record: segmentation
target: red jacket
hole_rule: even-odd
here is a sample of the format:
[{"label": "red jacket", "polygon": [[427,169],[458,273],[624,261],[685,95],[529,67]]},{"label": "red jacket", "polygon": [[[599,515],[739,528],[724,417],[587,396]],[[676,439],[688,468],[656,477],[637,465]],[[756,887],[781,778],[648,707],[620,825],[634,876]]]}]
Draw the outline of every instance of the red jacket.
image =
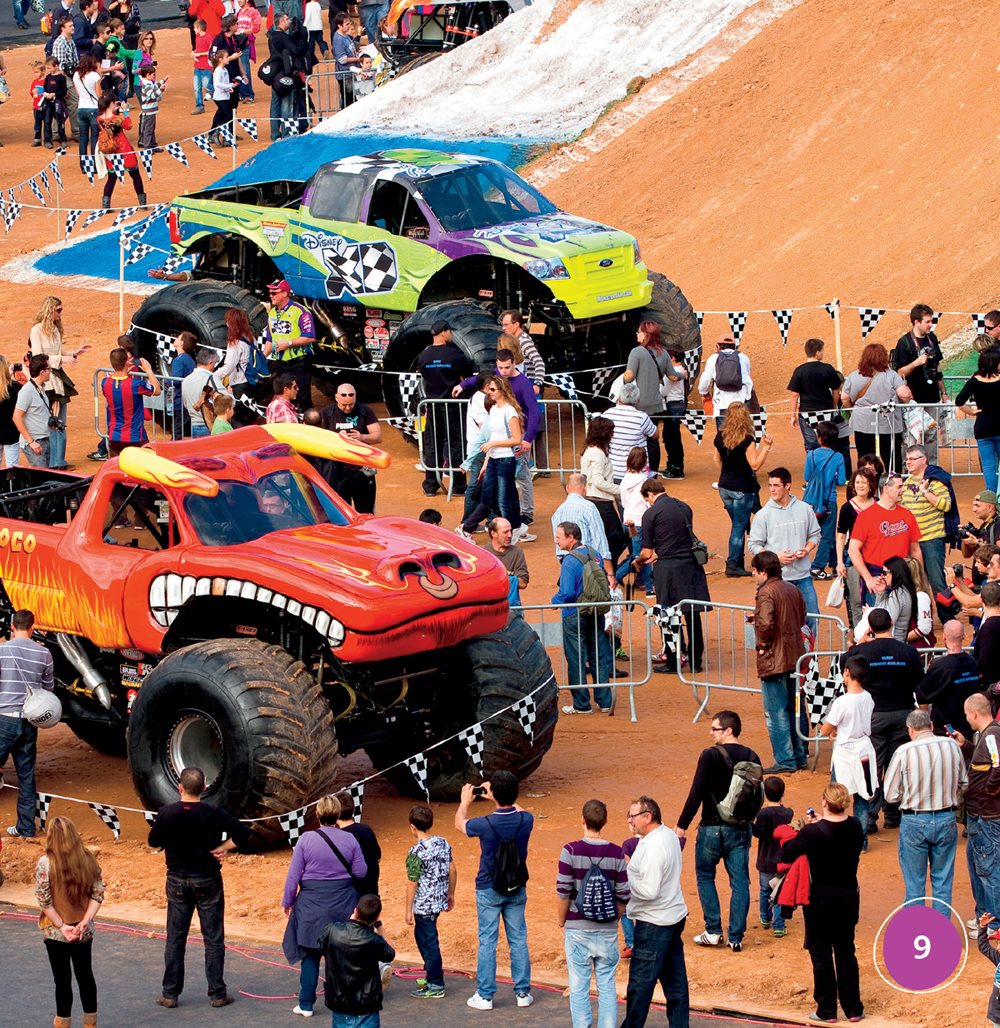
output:
[{"label": "red jacket", "polygon": [[206,34],[212,39],[221,32],[221,21],[225,14],[225,6],[222,0],[191,0],[188,13],[191,18],[200,19],[206,21]]},{"label": "red jacket", "polygon": [[[807,856],[799,856],[792,864],[778,862],[777,867],[778,873],[788,872],[781,887],[777,901],[780,906],[785,907],[805,906],[809,904],[810,872]],[[788,825],[781,825],[774,829],[774,838],[783,845],[798,835],[797,830]]]},{"label": "red jacket", "polygon": [[112,125],[118,124],[122,130],[114,136],[115,153],[123,155],[123,164],[126,169],[137,169],[137,159],[135,150],[125,134],[126,130],[130,130],[132,126],[131,116],[122,118],[119,114],[115,116],[99,116],[98,121],[99,128],[106,126],[110,129]]}]

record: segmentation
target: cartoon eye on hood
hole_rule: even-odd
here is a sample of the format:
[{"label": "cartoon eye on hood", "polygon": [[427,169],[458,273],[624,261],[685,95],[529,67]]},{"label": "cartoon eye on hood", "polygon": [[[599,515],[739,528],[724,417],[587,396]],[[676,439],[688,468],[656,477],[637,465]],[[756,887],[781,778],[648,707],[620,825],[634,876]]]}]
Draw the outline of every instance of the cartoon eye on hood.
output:
[{"label": "cartoon eye on hood", "polygon": [[449,552],[438,552],[431,557],[429,570],[424,564],[416,560],[406,560],[399,565],[399,576],[402,581],[411,576],[416,577],[421,588],[433,598],[442,601],[450,600],[458,593],[458,584],[454,579],[444,573],[443,568],[461,568],[461,560],[456,554]]}]

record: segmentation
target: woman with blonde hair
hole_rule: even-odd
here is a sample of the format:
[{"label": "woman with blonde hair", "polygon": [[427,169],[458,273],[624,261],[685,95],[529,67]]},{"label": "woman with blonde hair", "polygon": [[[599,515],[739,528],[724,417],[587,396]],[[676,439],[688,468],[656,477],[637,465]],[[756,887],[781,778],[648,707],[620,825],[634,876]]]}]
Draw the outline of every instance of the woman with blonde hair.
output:
[{"label": "woman with blonde hair", "polygon": [[726,565],[726,577],[750,577],[750,572],[744,568],[745,537],[749,530],[751,517],[760,508],[759,489],[756,472],[763,464],[773,445],[773,436],[763,434],[759,447],[754,441],[753,424],[749,409],[743,403],[732,403],[726,411],[721,430],[715,435],[713,459],[720,470],[719,493],[731,522],[731,528]]},{"label": "woman with blonde hair", "polygon": [[299,997],[293,1013],[312,1017],[316,996],[320,955],[319,940],[328,922],[349,920],[359,897],[357,886],[368,870],[359,844],[354,837],[336,826],[342,807],[336,796],[328,795],[319,800],[315,808],[320,828],[303,834],[295,845],[283,892],[282,907],[288,921],[283,940],[283,951],[289,963],[301,962]]},{"label": "woman with blonde hair", "polygon": [[910,572],[917,603],[917,608],[910,625],[907,642],[919,649],[934,647],[937,641],[933,629],[933,613],[932,590],[923,565],[913,557],[905,557],[904,561]]},{"label": "woman with blonde hair", "polygon": [[89,1028],[97,1025],[97,988],[92,969],[93,921],[104,898],[105,890],[100,867],[95,857],[85,846],[74,824],[68,817],[56,816],[49,821],[45,844],[45,852],[38,860],[35,871],[35,893],[41,912],[39,922],[55,983],[56,1015],[53,1022],[54,1028],[70,1028],[73,1001],[72,978],[75,973],[83,1011],[83,1024]]},{"label": "woman with blonde hair", "polygon": [[12,376],[6,357],[0,356],[0,445],[3,449],[5,465],[8,469],[18,465],[20,454],[20,434],[12,418],[21,385]]},{"label": "woman with blonde hair", "polygon": [[63,423],[63,429],[51,428],[49,433],[50,449],[49,467],[56,469],[69,469],[65,459],[66,443],[65,419],[67,406],[71,397],[77,394],[75,384],[66,372],[64,365],[74,365],[79,354],[90,348],[84,345],[71,353],[63,353],[64,331],[62,320],[63,305],[59,297],[49,296],[43,300],[30,331],[28,339],[30,355],[48,355],[51,373],[45,393],[52,415]]}]

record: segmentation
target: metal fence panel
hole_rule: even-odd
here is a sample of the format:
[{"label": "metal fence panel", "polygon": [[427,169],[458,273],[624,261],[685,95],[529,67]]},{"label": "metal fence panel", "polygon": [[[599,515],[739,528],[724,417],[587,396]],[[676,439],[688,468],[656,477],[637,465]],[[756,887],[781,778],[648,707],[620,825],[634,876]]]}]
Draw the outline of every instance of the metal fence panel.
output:
[{"label": "metal fence panel", "polygon": [[310,124],[314,124],[330,116],[346,106],[345,88],[346,78],[336,74],[334,61],[322,61],[315,65],[313,71],[306,79],[306,117]]},{"label": "metal fence panel", "polygon": [[[157,396],[144,397],[144,409],[152,415],[145,420],[146,431],[151,442],[173,440],[173,399],[175,390],[179,392],[183,379],[157,375],[161,388],[161,393]],[[107,406],[101,389],[104,378],[113,375],[113,369],[106,367],[96,369],[92,377],[92,387],[94,402],[94,428],[98,437],[107,439]],[[131,372],[130,377],[146,381],[146,376],[140,372]]]}]

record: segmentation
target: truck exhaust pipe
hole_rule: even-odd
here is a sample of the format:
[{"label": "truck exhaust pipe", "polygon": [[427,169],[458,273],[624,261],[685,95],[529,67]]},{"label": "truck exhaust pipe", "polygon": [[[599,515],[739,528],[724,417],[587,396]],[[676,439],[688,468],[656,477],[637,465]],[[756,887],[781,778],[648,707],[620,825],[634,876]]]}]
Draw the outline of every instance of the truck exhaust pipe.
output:
[{"label": "truck exhaust pipe", "polygon": [[93,665],[87,656],[80,642],[76,637],[61,633],[55,633],[56,640],[65,656],[80,674],[87,691],[107,710],[111,710],[111,699],[109,687],[107,681]]}]

